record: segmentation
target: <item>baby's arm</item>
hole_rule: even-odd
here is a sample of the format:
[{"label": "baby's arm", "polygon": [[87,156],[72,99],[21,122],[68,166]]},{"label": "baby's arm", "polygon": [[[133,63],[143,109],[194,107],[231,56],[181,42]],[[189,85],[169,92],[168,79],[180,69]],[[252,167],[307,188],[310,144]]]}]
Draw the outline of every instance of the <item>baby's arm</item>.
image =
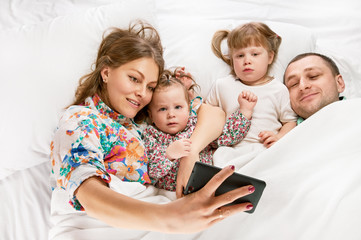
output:
[{"label": "baby's arm", "polygon": [[257,96],[253,93],[247,90],[245,90],[241,92],[238,97],[238,102],[240,106],[240,111],[246,118],[250,120],[252,116],[253,112],[253,110],[257,102]]},{"label": "baby's arm", "polygon": [[290,122],[282,123],[283,125],[280,129],[278,133],[276,134],[270,131],[263,131],[259,134],[260,140],[263,144],[264,146],[268,148],[271,146],[282,137],[296,126],[296,122],[292,121],[294,122]]},{"label": "baby's arm", "polygon": [[238,96],[238,100],[240,108],[230,116],[227,119],[223,129],[222,135],[218,137],[217,141],[212,142],[212,146],[217,145],[213,147],[224,146],[230,146],[235,145],[242,141],[248,132],[251,124],[250,120],[252,116],[254,108],[257,102],[257,96],[249,91],[245,90]]},{"label": "baby's arm", "polygon": [[159,143],[153,135],[145,129],[144,133],[144,137],[143,138],[145,147],[147,151],[148,163],[148,171],[149,177],[153,180],[151,181],[156,181],[161,178],[167,175],[171,170],[174,166],[173,162],[169,159],[166,156],[166,147]]},{"label": "baby's arm", "polygon": [[251,124],[251,121],[242,114],[239,109],[235,112],[229,117],[227,119],[223,129],[222,135],[218,137],[217,141],[212,142],[212,147],[227,146],[232,146],[237,144],[243,140],[248,132]]},{"label": "baby's arm", "polygon": [[171,160],[177,159],[182,157],[189,156],[191,148],[191,140],[189,139],[180,139],[173,142],[167,147],[166,152],[166,157]]}]

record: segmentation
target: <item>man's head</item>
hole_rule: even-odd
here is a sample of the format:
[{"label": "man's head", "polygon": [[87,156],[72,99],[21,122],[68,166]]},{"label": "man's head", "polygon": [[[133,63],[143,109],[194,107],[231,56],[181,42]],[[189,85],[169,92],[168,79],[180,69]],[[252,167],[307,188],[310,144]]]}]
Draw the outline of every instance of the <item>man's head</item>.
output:
[{"label": "man's head", "polygon": [[284,82],[289,91],[291,104],[293,109],[300,117],[307,118],[325,106],[339,100],[339,93],[343,92],[345,88],[345,84],[334,61],[323,55],[316,53],[305,53],[297,56],[288,64],[284,76]]}]

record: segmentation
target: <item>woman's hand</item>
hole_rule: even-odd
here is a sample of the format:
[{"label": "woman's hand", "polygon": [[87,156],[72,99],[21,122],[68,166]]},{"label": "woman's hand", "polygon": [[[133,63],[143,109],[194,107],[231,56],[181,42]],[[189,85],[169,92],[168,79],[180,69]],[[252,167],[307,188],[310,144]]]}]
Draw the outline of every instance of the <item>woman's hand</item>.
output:
[{"label": "woman's hand", "polygon": [[227,217],[239,212],[251,210],[254,206],[250,203],[245,203],[229,206],[224,206],[239,198],[254,192],[255,188],[250,185],[240,188],[231,191],[215,197],[215,191],[222,183],[226,179],[235,171],[233,166],[225,167],[225,168],[218,173],[200,190],[170,203],[165,205],[168,221],[167,232],[175,232],[184,233],[197,232],[205,229]]},{"label": "woman's hand", "polygon": [[196,192],[166,204],[159,204],[141,201],[116,192],[111,189],[98,177],[93,177],[89,178],[82,183],[75,193],[77,198],[84,208],[88,215],[98,219],[112,226],[122,228],[173,233],[185,233],[198,232],[205,229],[219,221],[238,212],[250,210],[254,207],[251,203],[245,203],[229,206],[223,206],[239,198],[254,192],[254,187],[250,185],[236,189],[215,197],[215,191],[222,183],[226,179],[233,173],[235,167],[226,167],[216,174],[203,188]]},{"label": "woman's hand", "polygon": [[182,158],[179,162],[179,166],[177,174],[176,185],[176,194],[177,198],[183,197],[183,190],[186,186],[194,166],[194,162],[199,161],[199,154],[196,152],[194,153]]}]

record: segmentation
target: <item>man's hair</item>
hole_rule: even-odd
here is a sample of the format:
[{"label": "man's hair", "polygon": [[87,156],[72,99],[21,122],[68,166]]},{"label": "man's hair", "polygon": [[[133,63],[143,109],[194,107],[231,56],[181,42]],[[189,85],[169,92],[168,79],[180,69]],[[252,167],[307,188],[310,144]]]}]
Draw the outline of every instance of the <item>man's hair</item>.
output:
[{"label": "man's hair", "polygon": [[297,61],[309,56],[317,56],[323,59],[323,60],[329,68],[334,76],[336,76],[340,74],[339,70],[335,62],[330,58],[326,56],[319,53],[309,52],[307,53],[300,54],[293,58],[289,63],[286,68],[287,69],[290,64]]}]

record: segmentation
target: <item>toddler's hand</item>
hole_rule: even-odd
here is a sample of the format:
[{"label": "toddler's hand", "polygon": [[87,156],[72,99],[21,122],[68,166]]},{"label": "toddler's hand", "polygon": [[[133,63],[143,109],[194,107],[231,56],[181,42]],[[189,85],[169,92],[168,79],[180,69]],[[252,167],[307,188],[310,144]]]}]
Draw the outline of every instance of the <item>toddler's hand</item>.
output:
[{"label": "toddler's hand", "polygon": [[253,110],[257,102],[257,96],[253,93],[247,90],[243,90],[239,95],[238,98],[238,102],[240,106],[240,111],[247,119],[251,119],[253,112]]},{"label": "toddler's hand", "polygon": [[275,142],[279,140],[279,139],[278,135],[270,131],[262,131],[258,136],[260,137],[260,141],[262,142],[264,146],[268,148],[272,146]]},{"label": "toddler's hand", "polygon": [[191,146],[191,140],[189,139],[180,139],[171,143],[166,150],[166,155],[168,159],[172,160],[187,156],[190,154]]}]

